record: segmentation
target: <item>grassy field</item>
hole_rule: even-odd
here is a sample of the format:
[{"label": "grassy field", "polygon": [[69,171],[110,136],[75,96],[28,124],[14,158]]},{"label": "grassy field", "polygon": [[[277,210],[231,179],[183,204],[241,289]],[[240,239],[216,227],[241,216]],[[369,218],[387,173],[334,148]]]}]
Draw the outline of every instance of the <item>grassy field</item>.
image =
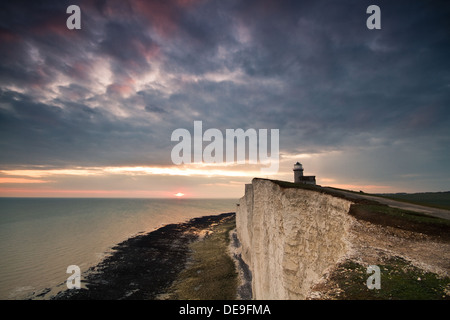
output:
[{"label": "grassy field", "polygon": [[448,293],[450,280],[449,278],[440,278],[435,274],[423,271],[415,267],[400,257],[396,257],[391,259],[384,264],[380,266],[380,289],[368,289],[366,283],[368,278],[367,267],[352,261],[347,261],[339,265],[331,280],[342,290],[339,296],[332,297],[341,300],[436,300],[449,299]]},{"label": "grassy field", "polygon": [[304,184],[298,184],[286,181],[270,180],[284,188],[297,188],[326,193],[338,197],[344,198],[346,197],[332,190],[340,191],[338,190],[349,192],[356,194],[363,194],[378,197],[387,198],[403,202],[421,205],[438,208],[450,210],[450,191],[444,192],[434,192],[412,193],[400,193],[378,194],[372,194],[343,189],[331,187],[322,188],[321,186]]},{"label": "grassy field", "polygon": [[351,205],[349,214],[359,219],[380,225],[393,227],[414,232],[422,233],[439,239],[443,241],[450,241],[450,220],[433,217],[423,214],[397,208],[393,208],[386,205],[367,203],[359,203]]},{"label": "grassy field", "polygon": [[450,191],[446,192],[436,192],[414,193],[406,193],[384,194],[378,194],[376,195],[386,197],[388,198],[417,204],[430,206],[438,208],[449,209],[450,211]]}]

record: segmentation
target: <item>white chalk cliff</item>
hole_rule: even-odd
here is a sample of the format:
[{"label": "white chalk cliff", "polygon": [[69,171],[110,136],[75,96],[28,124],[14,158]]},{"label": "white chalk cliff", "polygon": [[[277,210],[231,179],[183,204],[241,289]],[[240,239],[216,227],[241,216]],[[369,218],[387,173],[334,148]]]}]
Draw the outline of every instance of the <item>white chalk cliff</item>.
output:
[{"label": "white chalk cliff", "polygon": [[[236,224],[237,236],[241,244],[241,256],[252,272],[252,291],[253,299],[306,299],[311,294],[311,289],[327,272],[341,261],[357,251],[359,256],[367,258],[367,263],[373,263],[379,252],[388,252],[392,244],[398,237],[398,231],[384,227],[383,228],[357,219],[348,213],[353,202],[339,197],[305,188],[284,188],[271,180],[261,179],[253,179],[252,184],[246,185],[245,194],[240,200],[236,212]],[[423,239],[410,238],[408,245],[423,245]],[[411,260],[415,259],[411,250],[397,253]],[[444,260],[436,263],[438,269],[445,264]],[[439,244],[444,252],[449,249],[448,243],[445,247]],[[402,239],[402,245],[406,243]],[[371,244],[370,248],[366,244]]]},{"label": "white chalk cliff", "polygon": [[237,234],[242,246],[242,258],[249,266],[253,276],[252,287],[253,299],[304,299],[313,283],[317,281],[328,268],[336,263],[347,252],[347,241],[348,229],[352,219],[347,213],[352,202],[325,194],[309,190],[290,188],[286,190],[269,180],[254,179],[252,185],[246,185],[245,196],[241,198],[237,209],[236,218]]}]

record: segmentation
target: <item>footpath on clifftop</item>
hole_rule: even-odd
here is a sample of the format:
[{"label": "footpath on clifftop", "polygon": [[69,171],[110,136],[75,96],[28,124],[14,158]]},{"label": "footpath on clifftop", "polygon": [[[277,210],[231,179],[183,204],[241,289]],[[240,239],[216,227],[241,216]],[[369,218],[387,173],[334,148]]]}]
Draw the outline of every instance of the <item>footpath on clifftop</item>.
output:
[{"label": "footpath on clifftop", "polygon": [[421,205],[390,199],[378,196],[375,196],[362,193],[357,193],[333,188],[325,187],[321,187],[326,191],[340,194],[350,199],[364,199],[378,202],[389,206],[395,208],[421,213],[432,216],[445,219],[450,220],[450,210],[449,210]]}]

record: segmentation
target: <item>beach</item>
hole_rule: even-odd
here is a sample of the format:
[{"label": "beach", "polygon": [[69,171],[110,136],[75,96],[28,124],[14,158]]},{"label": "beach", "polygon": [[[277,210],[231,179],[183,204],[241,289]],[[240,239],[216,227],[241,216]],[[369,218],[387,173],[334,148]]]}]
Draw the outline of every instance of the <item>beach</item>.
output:
[{"label": "beach", "polygon": [[[91,268],[81,276],[82,287],[78,289],[68,289],[51,298],[57,300],[122,300],[126,299],[137,300],[172,299],[178,297],[173,284],[180,282],[180,275],[192,262],[192,250],[191,245],[197,241],[203,240],[215,233],[218,227],[227,223],[234,227],[235,213],[226,213],[195,218],[183,223],[169,224],[149,233],[137,235],[126,240],[113,247],[112,253],[97,265]],[[226,277],[236,278],[232,281],[237,284],[237,274]],[[225,235],[228,237],[229,229]],[[227,250],[222,250],[225,254]]]}]

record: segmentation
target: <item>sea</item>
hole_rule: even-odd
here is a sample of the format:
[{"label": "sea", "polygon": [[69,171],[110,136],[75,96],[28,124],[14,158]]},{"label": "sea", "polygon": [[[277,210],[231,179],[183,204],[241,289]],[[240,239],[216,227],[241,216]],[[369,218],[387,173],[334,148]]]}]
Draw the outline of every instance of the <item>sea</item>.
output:
[{"label": "sea", "polygon": [[238,199],[133,199],[63,198],[0,198],[0,300],[48,299],[67,288],[67,280],[72,274],[68,267],[74,265],[80,268],[82,280],[89,268],[96,265],[113,252],[113,247],[128,238],[155,230],[167,224],[185,222],[192,218],[235,211]]}]

